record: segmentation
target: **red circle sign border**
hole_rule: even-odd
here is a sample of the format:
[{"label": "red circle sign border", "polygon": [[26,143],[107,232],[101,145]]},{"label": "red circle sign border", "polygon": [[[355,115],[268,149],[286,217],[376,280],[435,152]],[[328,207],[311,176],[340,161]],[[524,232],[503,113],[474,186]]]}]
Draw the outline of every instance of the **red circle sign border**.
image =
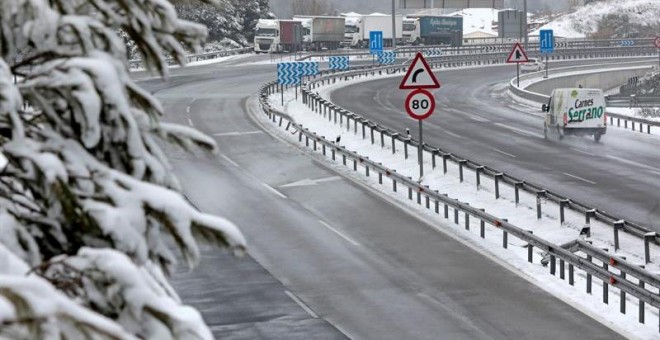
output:
[{"label": "red circle sign border", "polygon": [[[435,99],[432,93],[423,89],[418,89],[408,94],[405,103],[405,107],[408,114],[410,116],[414,119],[419,120],[423,120],[431,116],[434,112],[436,104]],[[429,112],[421,116],[414,114],[410,108],[410,103],[413,97],[418,94],[424,94],[429,97],[431,106],[430,104]]]},{"label": "red circle sign border", "polygon": [[654,39],[654,44],[656,48],[660,49],[660,37],[656,37],[655,41]]}]

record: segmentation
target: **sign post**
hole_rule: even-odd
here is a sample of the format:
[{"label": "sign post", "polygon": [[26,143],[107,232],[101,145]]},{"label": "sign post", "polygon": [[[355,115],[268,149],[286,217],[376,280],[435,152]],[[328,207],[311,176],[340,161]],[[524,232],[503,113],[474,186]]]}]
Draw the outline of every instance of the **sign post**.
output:
[{"label": "sign post", "polygon": [[522,46],[517,42],[514,46],[508,58],[507,59],[507,63],[517,63],[517,86],[520,87],[520,80],[519,82],[520,74],[520,63],[525,63],[530,62]]},{"label": "sign post", "polygon": [[423,120],[431,116],[434,112],[436,103],[433,94],[424,89],[437,89],[441,86],[425,59],[421,53],[418,52],[402,81],[399,87],[401,90],[410,89],[415,90],[407,96],[405,103],[405,107],[408,114],[414,119],[418,120],[419,126],[419,136],[418,157],[420,172],[420,182],[424,174],[423,159],[423,149],[424,145],[423,138]]},{"label": "sign post", "polygon": [[540,52],[546,56],[545,70],[545,74],[544,78],[548,78],[549,74],[549,54],[554,52],[554,39],[553,30],[550,29],[546,30],[540,30]]},{"label": "sign post", "polygon": [[660,67],[660,36],[657,36],[655,40],[654,39],[654,44],[657,49],[658,49],[659,61],[659,69]]},{"label": "sign post", "polygon": [[384,44],[383,41],[383,32],[381,31],[370,31],[369,34],[369,46],[370,52],[372,55],[372,64],[375,65],[375,55],[382,53]]}]

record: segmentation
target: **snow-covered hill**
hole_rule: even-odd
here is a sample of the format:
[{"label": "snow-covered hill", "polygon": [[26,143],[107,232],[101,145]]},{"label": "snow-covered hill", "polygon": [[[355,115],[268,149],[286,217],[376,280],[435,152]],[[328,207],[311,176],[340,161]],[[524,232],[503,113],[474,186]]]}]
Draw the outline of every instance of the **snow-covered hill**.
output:
[{"label": "snow-covered hill", "polygon": [[[593,3],[581,8],[574,12],[561,17],[541,27],[540,29],[553,29],[555,36],[569,38],[581,38],[588,37],[605,38],[646,37],[660,31],[660,0],[607,0]],[[537,30],[530,35],[539,35]]]}]

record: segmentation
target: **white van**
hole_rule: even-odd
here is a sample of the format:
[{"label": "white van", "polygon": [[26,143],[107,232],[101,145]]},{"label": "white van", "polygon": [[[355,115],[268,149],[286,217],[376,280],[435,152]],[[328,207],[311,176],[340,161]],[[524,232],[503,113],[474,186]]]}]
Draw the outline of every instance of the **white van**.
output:
[{"label": "white van", "polygon": [[553,90],[548,103],[542,106],[543,112],[547,112],[544,124],[544,134],[547,139],[549,133],[556,132],[560,139],[567,135],[592,136],[597,142],[606,132],[606,105],[602,89],[572,88],[562,88]]}]

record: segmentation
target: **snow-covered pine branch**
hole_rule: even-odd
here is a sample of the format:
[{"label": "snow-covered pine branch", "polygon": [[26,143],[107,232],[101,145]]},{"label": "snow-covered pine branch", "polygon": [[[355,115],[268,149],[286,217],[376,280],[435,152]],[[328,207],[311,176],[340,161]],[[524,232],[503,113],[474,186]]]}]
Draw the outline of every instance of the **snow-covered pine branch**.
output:
[{"label": "snow-covered pine branch", "polygon": [[[0,173],[0,323],[0,338],[17,334],[42,334],[73,338],[86,334],[107,338],[209,338],[210,334],[196,311],[182,305],[164,277],[176,260],[176,248],[192,268],[199,259],[198,240],[242,250],[246,241],[238,229],[228,220],[199,212],[181,195],[178,183],[158,142],[164,140],[189,148],[196,145],[208,150],[216,150],[213,140],[192,129],[159,122],[164,110],[159,102],[130,79],[125,41],[128,37],[151,71],[167,77],[166,55],[184,63],[184,49],[198,49],[206,36],[206,29],[201,25],[177,19],[175,8],[166,0],[0,0],[0,150],[9,163]],[[81,279],[61,284],[73,272]]]}]

